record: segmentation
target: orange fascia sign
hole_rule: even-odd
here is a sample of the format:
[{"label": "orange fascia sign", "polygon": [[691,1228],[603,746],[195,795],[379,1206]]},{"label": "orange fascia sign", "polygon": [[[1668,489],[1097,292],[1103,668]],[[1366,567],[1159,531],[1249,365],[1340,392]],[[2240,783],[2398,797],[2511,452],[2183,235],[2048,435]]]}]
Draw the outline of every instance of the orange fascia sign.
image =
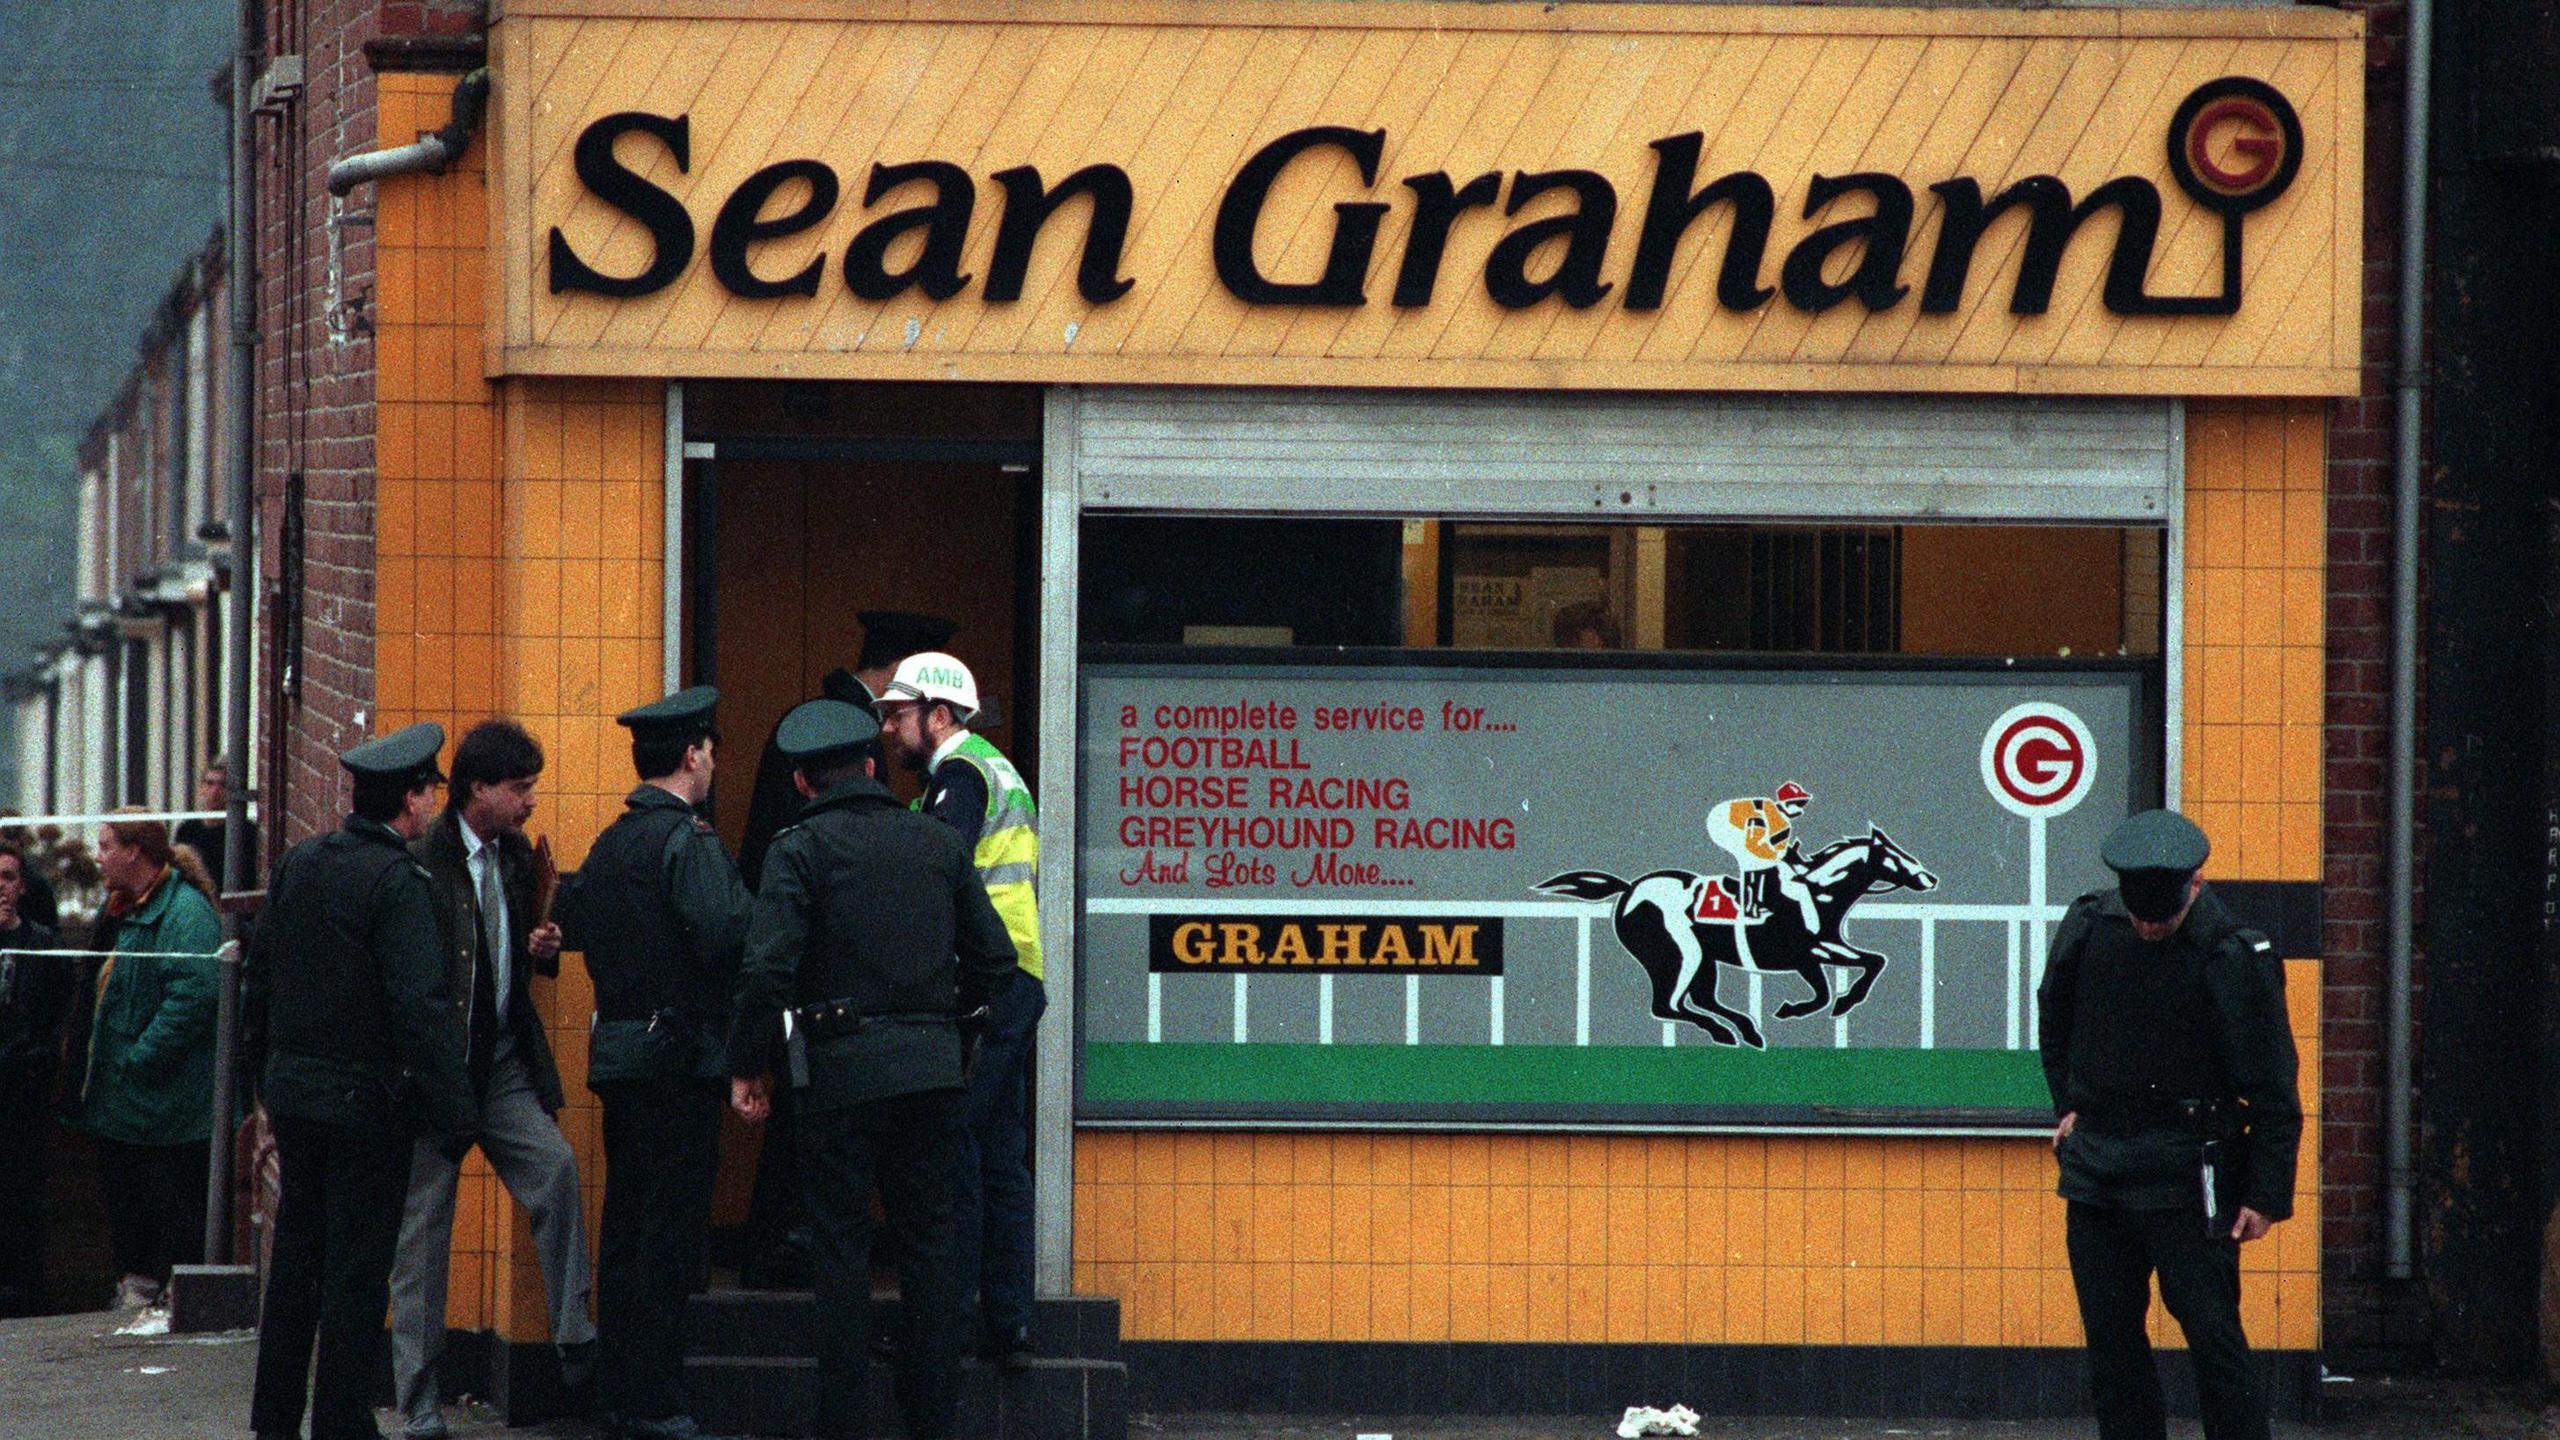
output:
[{"label": "orange fascia sign", "polygon": [[493,237],[504,286],[489,345],[492,373],[1634,389],[1763,388],[2270,395],[2352,393],[2357,382],[2361,134],[2359,21],[2318,10],[2117,12],[1361,5],[934,7],[780,0],[734,7],[647,0],[521,0],[501,16]]}]

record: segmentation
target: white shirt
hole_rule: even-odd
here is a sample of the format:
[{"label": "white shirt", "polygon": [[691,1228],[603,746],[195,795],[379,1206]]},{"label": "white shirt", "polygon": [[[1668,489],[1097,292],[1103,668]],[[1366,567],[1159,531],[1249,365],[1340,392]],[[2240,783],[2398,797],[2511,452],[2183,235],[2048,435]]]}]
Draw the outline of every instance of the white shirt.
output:
[{"label": "white shirt", "polygon": [[[467,866],[472,875],[475,909],[481,894],[494,892],[497,897],[496,929],[501,938],[512,935],[498,845],[481,839],[467,820],[458,824],[465,842]],[[491,956],[493,995],[498,1020],[505,1022],[511,990],[511,944],[501,943]]]}]

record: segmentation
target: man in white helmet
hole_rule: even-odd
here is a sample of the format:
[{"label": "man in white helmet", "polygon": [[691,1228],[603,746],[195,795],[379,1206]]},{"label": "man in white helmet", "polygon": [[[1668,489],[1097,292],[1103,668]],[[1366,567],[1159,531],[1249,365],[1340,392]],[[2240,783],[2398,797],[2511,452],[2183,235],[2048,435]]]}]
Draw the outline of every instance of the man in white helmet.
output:
[{"label": "man in white helmet", "polygon": [[918,808],[952,826],[970,846],[985,887],[1016,948],[1021,975],[994,1000],[966,1086],[967,1143],[956,1190],[955,1261],[963,1295],[977,1294],[978,1343],[983,1357],[1017,1368],[1029,1362],[1033,1277],[1033,1202],[1025,1119],[1030,1041],[1046,1005],[1035,895],[1039,852],[1035,797],[1016,769],[992,744],[966,728],[982,709],[977,683],[966,665],[945,652],[927,651],[901,660],[874,706],[892,756],[927,777]]}]

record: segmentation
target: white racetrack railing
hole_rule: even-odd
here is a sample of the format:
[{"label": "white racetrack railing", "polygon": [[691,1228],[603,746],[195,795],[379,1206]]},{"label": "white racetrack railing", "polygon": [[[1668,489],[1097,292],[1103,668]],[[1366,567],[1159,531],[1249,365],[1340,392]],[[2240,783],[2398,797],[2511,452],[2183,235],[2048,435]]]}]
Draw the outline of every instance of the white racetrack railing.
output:
[{"label": "white racetrack railing", "polygon": [[[1863,929],[1879,921],[1916,924],[1920,996],[1920,1049],[1935,1049],[1938,930],[1945,925],[1998,924],[2005,930],[2005,1048],[2032,1048],[2037,1025],[2035,992],[2042,979],[2049,927],[2064,915],[2064,907],[2036,903],[2000,904],[1873,900],[1860,903],[1851,918]],[[1566,900],[1435,901],[1106,898],[1087,900],[1087,915],[1303,915],[1547,919],[1574,923],[1576,934],[1575,1045],[1590,1045],[1592,930],[1611,916],[1609,903]],[[1248,1044],[1249,975],[1195,976],[1203,984],[1222,978],[1232,986],[1232,1041]],[[1505,1044],[1505,976],[1495,975],[1476,982],[1489,986],[1488,1044]],[[1421,974],[1404,977],[1404,1044],[1420,1044]],[[1332,1044],[1334,1036],[1334,974],[1319,973],[1318,980],[1318,1044]],[[1150,970],[1147,977],[1147,1040],[1163,1041],[1163,973]],[[1745,1010],[1757,1025],[1763,1021],[1765,972],[1748,970]],[[1833,1019],[1833,1047],[1849,1047],[1849,1016]],[[1677,1045],[1679,1023],[1662,1022],[1663,1045]]]}]

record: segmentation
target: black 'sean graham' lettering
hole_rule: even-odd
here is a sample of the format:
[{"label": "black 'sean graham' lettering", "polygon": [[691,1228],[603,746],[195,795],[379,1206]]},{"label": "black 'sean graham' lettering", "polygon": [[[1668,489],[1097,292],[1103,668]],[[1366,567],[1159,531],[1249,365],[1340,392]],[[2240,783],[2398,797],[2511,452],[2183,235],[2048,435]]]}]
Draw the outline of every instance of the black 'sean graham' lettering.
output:
[{"label": "black 'sean graham' lettering", "polygon": [[582,131],[573,149],[573,167],[584,187],[598,198],[641,224],[651,238],[652,258],[639,274],[623,277],[603,274],[577,255],[558,226],[550,229],[548,247],[550,292],[583,291],[624,299],[649,295],[673,282],[691,261],[696,237],[691,217],[677,198],[624,165],[614,152],[617,141],[626,134],[639,133],[654,137],[666,148],[680,174],[689,169],[689,122],[686,116],[667,117],[637,110],[606,115]]}]

